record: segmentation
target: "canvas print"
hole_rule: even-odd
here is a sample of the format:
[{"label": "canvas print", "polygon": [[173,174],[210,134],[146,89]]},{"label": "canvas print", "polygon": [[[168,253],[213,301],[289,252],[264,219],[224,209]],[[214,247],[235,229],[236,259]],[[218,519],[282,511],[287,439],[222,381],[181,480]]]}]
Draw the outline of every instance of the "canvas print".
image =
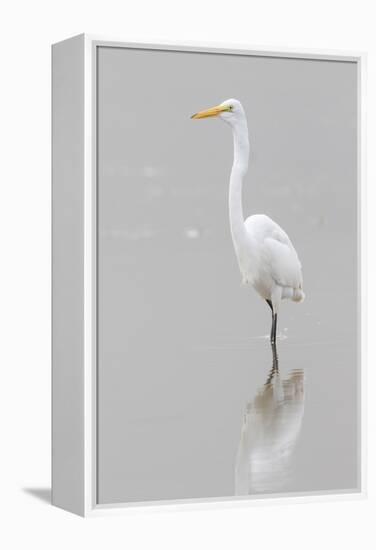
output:
[{"label": "canvas print", "polygon": [[358,211],[358,102],[357,65],[350,61],[207,52],[153,50],[100,45],[96,66],[97,303],[97,422],[96,447],[97,496],[98,504],[193,499],[252,498],[260,496],[350,492],[359,491]]}]

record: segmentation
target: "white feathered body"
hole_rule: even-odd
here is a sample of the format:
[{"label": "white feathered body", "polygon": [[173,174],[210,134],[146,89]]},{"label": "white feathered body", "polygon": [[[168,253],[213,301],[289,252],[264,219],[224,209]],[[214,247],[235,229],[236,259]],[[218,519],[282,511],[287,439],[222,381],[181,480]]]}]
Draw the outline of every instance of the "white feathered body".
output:
[{"label": "white feathered body", "polygon": [[278,310],[281,300],[288,299],[298,302],[304,300],[302,269],[298,256],[286,232],[268,216],[258,213],[247,218],[244,223],[247,239],[235,240],[234,244],[243,283],[252,285],[262,298],[271,301],[276,311]]}]

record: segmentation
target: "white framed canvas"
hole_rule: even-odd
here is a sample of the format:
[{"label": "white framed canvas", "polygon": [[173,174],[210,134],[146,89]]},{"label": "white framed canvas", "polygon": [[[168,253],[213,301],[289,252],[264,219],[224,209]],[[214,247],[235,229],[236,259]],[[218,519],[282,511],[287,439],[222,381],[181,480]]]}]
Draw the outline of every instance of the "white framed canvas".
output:
[{"label": "white framed canvas", "polygon": [[253,502],[262,499],[306,498],[364,494],[361,409],[364,405],[361,320],[364,312],[361,296],[362,87],[364,55],[356,54],[275,51],[207,45],[129,43],[81,35],[52,46],[53,343],[52,494],[53,504],[81,515],[92,515],[119,507],[210,502]]}]

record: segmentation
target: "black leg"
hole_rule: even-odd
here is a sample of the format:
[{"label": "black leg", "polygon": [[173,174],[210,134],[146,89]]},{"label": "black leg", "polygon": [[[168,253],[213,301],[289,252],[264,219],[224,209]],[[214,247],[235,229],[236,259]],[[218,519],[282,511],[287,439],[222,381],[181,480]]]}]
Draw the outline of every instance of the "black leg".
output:
[{"label": "black leg", "polygon": [[272,313],[272,325],[270,339],[271,343],[274,344],[276,340],[276,332],[277,318],[277,314],[274,314],[274,311],[273,306],[271,301],[272,300],[266,299],[266,301],[270,308]]},{"label": "black leg", "polygon": [[275,314],[273,313],[272,327],[271,332],[271,343],[274,344],[275,344],[276,340],[277,324],[277,314]]},{"label": "black leg", "polygon": [[279,368],[278,357],[276,344],[275,342],[271,344],[273,360],[273,365],[272,367],[275,372],[278,372]]}]

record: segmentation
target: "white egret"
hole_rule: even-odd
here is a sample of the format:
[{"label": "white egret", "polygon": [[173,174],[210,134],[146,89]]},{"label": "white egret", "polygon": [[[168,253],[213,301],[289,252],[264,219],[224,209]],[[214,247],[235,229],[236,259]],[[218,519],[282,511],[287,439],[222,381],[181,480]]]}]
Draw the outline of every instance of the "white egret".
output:
[{"label": "white egret", "polygon": [[295,302],[301,302],[304,298],[301,263],[295,250],[287,234],[280,226],[267,216],[262,214],[253,215],[244,220],[242,204],[242,183],[248,169],[249,147],[248,130],[245,112],[240,102],[234,99],[229,99],[215,107],[196,113],[190,118],[199,119],[214,117],[219,117],[232,127],[234,147],[234,156],[230,179],[229,192],[229,210],[231,234],[243,282],[252,285],[262,298],[266,300],[272,312],[272,320],[271,339],[272,343],[276,341],[277,317],[282,300],[289,299]]}]

